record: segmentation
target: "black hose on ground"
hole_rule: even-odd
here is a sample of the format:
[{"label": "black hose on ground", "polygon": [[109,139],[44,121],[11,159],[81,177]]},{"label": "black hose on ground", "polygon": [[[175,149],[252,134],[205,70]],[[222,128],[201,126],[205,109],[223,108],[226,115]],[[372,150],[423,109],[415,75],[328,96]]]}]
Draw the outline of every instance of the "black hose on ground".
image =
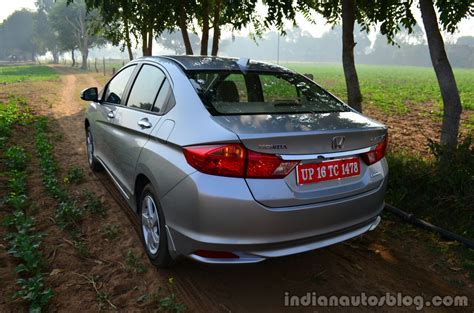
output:
[{"label": "black hose on ground", "polygon": [[413,224],[432,231],[439,233],[443,237],[447,239],[457,241],[463,244],[470,249],[474,249],[474,241],[468,239],[458,235],[454,233],[439,227],[418,218],[413,214],[403,211],[389,204],[385,204],[386,210],[392,213]]}]

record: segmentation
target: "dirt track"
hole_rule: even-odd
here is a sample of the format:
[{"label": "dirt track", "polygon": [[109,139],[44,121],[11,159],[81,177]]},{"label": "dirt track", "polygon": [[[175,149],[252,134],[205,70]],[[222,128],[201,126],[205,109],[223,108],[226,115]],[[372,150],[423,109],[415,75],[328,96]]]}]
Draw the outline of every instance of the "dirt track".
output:
[{"label": "dirt track", "polygon": [[[463,271],[458,269],[455,260],[429,250],[430,235],[399,223],[395,220],[385,219],[378,229],[359,238],[334,246],[303,254],[269,260],[260,264],[233,266],[221,266],[200,264],[189,260],[182,260],[169,270],[156,270],[147,260],[137,233],[135,217],[126,206],[112,183],[105,174],[95,176],[88,170],[84,144],[83,113],[85,106],[78,98],[78,91],[84,87],[100,85],[93,75],[64,68],[57,68],[61,75],[61,83],[41,84],[31,86],[49,94],[51,107],[33,89],[23,92],[36,112],[53,117],[52,130],[65,135],[57,140],[55,153],[63,171],[71,165],[79,165],[87,173],[85,182],[70,192],[78,192],[83,188],[87,188],[97,194],[105,204],[108,213],[105,219],[87,219],[82,228],[92,255],[87,259],[79,258],[72,247],[63,239],[64,234],[46,220],[54,210],[43,189],[37,169],[32,166],[30,183],[33,198],[50,204],[49,208],[40,213],[41,227],[48,232],[45,249],[50,258],[51,270],[60,269],[61,273],[48,277],[47,282],[54,290],[56,294],[50,306],[50,311],[96,311],[99,307],[96,293],[81,275],[99,275],[102,289],[108,292],[110,301],[122,311],[151,310],[158,308],[136,301],[145,293],[151,293],[159,287],[168,285],[169,278],[173,278],[173,285],[179,302],[183,303],[190,312],[272,312],[285,311],[284,302],[285,291],[292,295],[303,295],[310,291],[320,295],[358,295],[363,292],[369,295],[380,295],[400,292],[406,295],[422,295],[427,300],[436,295],[465,295],[469,297],[470,309],[462,308],[458,312],[471,312],[474,308],[474,287]],[[147,270],[145,274],[132,274],[123,271],[124,257],[129,249],[143,259]],[[121,231],[119,240],[106,243],[101,232],[103,224],[116,224]],[[415,308],[359,307],[351,309],[356,312],[375,311],[406,312]],[[299,307],[290,311],[346,312],[348,308]],[[10,92],[21,93],[23,89],[12,85]],[[0,311],[11,310],[13,306],[3,306],[0,301]],[[446,308],[430,309],[430,311],[445,312]]]}]

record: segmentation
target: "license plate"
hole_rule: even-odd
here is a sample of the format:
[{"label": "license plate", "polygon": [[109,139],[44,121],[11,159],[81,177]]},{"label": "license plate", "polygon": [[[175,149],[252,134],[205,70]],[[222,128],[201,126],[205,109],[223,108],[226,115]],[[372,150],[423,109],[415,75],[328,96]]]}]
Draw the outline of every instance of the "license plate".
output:
[{"label": "license plate", "polygon": [[360,175],[360,160],[357,156],[356,158],[341,159],[337,160],[325,161],[318,163],[311,163],[299,165],[297,167],[297,184],[301,185],[314,183],[324,181],[339,179]]}]

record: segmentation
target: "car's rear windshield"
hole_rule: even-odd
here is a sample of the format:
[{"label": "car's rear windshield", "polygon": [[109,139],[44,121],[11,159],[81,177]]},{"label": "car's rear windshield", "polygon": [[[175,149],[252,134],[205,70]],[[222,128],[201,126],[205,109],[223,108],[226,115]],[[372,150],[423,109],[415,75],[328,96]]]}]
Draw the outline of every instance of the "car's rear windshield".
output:
[{"label": "car's rear windshield", "polygon": [[348,107],[312,81],[301,75],[293,73],[257,72],[204,71],[191,71],[187,73],[190,80],[204,104],[211,114],[216,115],[276,114],[324,113],[350,111]]}]

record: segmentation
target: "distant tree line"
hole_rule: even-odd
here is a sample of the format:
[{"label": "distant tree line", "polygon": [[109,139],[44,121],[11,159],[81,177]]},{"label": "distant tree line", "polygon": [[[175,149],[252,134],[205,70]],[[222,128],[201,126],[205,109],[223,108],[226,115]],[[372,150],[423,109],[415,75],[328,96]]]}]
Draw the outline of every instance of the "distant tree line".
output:
[{"label": "distant tree line", "polygon": [[[245,36],[236,36],[222,40],[220,46],[223,54],[233,56],[250,56],[256,59],[275,60],[277,55],[278,37],[280,36],[279,48],[280,60],[289,61],[322,62],[341,62],[342,52],[342,43],[340,39],[342,35],[342,29],[339,25],[319,37],[315,37],[299,28],[286,29],[286,36],[281,36],[275,31],[268,31],[254,41]],[[356,62],[362,64],[395,65],[420,66],[432,66],[426,41],[423,32],[410,34],[406,31],[399,34],[395,40],[396,45],[387,44],[386,38],[378,32],[373,47],[367,33],[357,27],[354,33],[355,43],[354,54]],[[446,45],[447,54],[453,67],[474,68],[474,36],[464,36],[459,38],[454,42]],[[184,54],[184,47],[179,39],[179,33],[165,33],[157,40],[161,44],[178,54]],[[197,48],[199,43],[194,40],[194,44]]]},{"label": "distant tree line", "polygon": [[36,4],[37,8],[36,12],[25,10],[16,11],[0,24],[0,59],[13,61],[18,60],[36,60],[37,56],[50,52],[53,57],[53,63],[58,63],[60,52],[71,52],[74,67],[76,63],[74,51],[80,51],[82,58],[81,68],[86,69],[89,50],[94,47],[100,47],[108,41],[104,36],[104,29],[102,19],[96,10],[87,10],[84,0],[78,0],[68,5],[67,0],[38,0]]}]

